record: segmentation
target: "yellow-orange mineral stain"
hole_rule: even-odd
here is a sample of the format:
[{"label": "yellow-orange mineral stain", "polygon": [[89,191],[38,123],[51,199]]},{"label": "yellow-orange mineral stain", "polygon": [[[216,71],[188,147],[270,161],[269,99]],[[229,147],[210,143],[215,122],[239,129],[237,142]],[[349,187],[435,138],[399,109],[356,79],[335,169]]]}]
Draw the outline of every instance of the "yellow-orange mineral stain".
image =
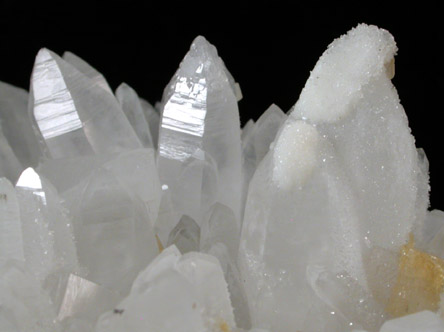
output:
[{"label": "yellow-orange mineral stain", "polygon": [[430,310],[435,311],[439,308],[440,296],[443,290],[444,284],[444,261],[436,257],[416,249],[412,233],[411,233],[408,243],[402,247],[399,260],[398,269],[398,276],[390,297],[387,312],[394,317],[398,317],[424,310]]},{"label": "yellow-orange mineral stain", "polygon": [[159,253],[163,253],[161,252],[165,249],[164,248],[163,244],[162,244],[160,239],[157,234],[155,235],[158,248],[159,252]]},{"label": "yellow-orange mineral stain", "polygon": [[227,323],[224,321],[222,321],[219,325],[220,331],[223,332],[231,332],[231,330]]}]

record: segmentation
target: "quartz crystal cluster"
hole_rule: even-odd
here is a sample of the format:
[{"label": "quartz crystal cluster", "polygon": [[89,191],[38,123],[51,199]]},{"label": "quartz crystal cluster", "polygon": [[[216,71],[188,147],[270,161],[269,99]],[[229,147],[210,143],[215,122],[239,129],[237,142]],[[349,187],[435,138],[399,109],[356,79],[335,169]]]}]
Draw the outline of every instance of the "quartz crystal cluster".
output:
[{"label": "quartz crystal cluster", "polygon": [[249,120],[241,130],[238,106],[242,93],[212,44],[197,36],[155,108],[124,82],[113,92],[102,74],[74,54],[66,52],[62,57],[45,48],[37,53],[28,91],[0,82],[0,332],[247,332],[352,332],[444,332],[444,212],[429,210],[428,162],[423,150],[416,148],[405,113],[392,82],[396,44],[389,32],[363,23],[331,43],[317,63],[293,108],[287,113],[272,104],[257,121]]}]

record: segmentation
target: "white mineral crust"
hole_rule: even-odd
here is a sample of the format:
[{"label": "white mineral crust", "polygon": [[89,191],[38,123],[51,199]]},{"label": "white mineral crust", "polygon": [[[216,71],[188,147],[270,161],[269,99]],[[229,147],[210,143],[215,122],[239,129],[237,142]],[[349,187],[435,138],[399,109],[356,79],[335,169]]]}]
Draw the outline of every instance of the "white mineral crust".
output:
[{"label": "white mineral crust", "polygon": [[197,37],[171,81],[165,89],[162,102],[163,108],[160,126],[158,166],[162,184],[168,185],[174,206],[181,214],[187,214],[201,224],[203,215],[216,200],[231,208],[239,219],[241,208],[241,149],[239,116],[234,81],[219,57],[215,48],[202,37]]},{"label": "white mineral crust", "polygon": [[101,316],[97,326],[96,332],[131,331],[136,332],[149,331],[192,332],[205,332],[228,331],[235,327],[233,314],[226,283],[219,263],[214,257],[200,253],[190,253],[182,256],[174,245],[166,249],[143,271],[139,275],[133,285],[129,296],[112,311]]},{"label": "white mineral crust", "polygon": [[239,254],[241,271],[244,278],[254,326],[268,328],[276,332],[300,329],[306,331],[326,330],[325,322],[330,321],[329,331],[343,331],[349,323],[360,323],[362,328],[370,328],[378,314],[377,308],[373,307],[369,317],[357,322],[351,309],[363,296],[343,291],[334,301],[327,294],[320,294],[315,286],[322,276],[321,271],[335,275],[349,275],[363,290],[357,293],[368,296],[367,276],[363,260],[371,247],[377,246],[398,251],[415,225],[423,222],[428,204],[428,179],[421,167],[405,114],[386,70],[386,64],[392,60],[396,50],[393,38],[387,31],[372,26],[360,25],[331,44],[315,66],[292,112],[278,134],[273,148],[258,167],[251,182],[247,200]]}]

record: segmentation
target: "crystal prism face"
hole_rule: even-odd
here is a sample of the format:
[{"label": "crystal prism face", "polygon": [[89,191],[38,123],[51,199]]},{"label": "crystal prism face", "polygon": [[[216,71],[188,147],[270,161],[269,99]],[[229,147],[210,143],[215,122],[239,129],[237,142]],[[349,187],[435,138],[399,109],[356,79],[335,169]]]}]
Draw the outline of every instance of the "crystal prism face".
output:
[{"label": "crystal prism face", "polygon": [[123,110],[139,139],[144,147],[150,148],[154,148],[153,140],[151,136],[150,129],[148,121],[145,116],[145,113],[140,100],[137,94],[131,87],[124,83],[123,83],[116,89],[116,96]]},{"label": "crystal prism face", "polygon": [[243,95],[212,44],[197,36],[164,92],[162,100],[152,106],[124,82],[113,92],[102,74],[70,51],[61,58],[45,48],[37,53],[29,92],[0,82],[0,332],[69,332],[177,332],[395,332],[444,331],[444,211],[428,211],[429,165],[425,152],[415,146],[406,117],[391,79],[394,74],[394,56],[397,49],[393,37],[385,30],[361,24],[333,42],[317,62],[297,102],[287,115],[274,103],[255,121],[250,119],[241,130],[237,103]]},{"label": "crystal prism face", "polygon": [[[177,206],[180,213],[189,215],[196,220],[198,224],[202,223],[202,214],[206,212],[209,206],[203,203],[201,198],[191,202],[187,202],[188,210],[182,207],[190,197],[200,196],[201,188],[207,185],[208,180],[205,175],[206,161],[215,167],[210,171],[215,173],[212,178],[217,180],[216,197],[218,201],[230,207],[239,219],[240,213],[241,181],[241,155],[240,128],[237,100],[233,89],[231,75],[227,75],[227,71],[215,48],[202,37],[197,37],[191,46],[190,50],[183,60],[178,70],[165,90],[162,103],[163,107],[159,135],[159,170],[162,183],[168,185],[172,193],[173,204]],[[193,177],[183,179],[180,175],[186,172],[191,172]],[[191,169],[189,165],[194,164],[193,160],[204,165]],[[188,188],[187,194],[180,190],[181,186]]]},{"label": "crystal prism face", "polygon": [[174,244],[180,251],[183,254],[194,251],[199,251],[200,237],[200,228],[193,219],[188,216],[184,215],[180,220],[173,230],[170,232],[167,245],[169,246]]},{"label": "crystal prism face", "polygon": [[141,147],[140,142],[113,95],[101,88],[92,80],[49,50],[43,49],[37,54],[31,81],[31,92],[30,105],[39,129],[45,141],[48,151],[48,157],[57,158],[89,155],[95,153],[113,153]]}]

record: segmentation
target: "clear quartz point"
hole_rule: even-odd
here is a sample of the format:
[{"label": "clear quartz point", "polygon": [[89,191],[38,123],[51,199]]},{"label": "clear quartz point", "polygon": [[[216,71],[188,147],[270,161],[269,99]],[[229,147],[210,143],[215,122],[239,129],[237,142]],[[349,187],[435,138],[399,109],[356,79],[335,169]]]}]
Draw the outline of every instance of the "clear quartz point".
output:
[{"label": "clear quartz point", "polygon": [[100,87],[92,80],[54,53],[46,49],[41,49],[37,55],[31,80],[30,107],[47,147],[47,157],[56,158],[71,157],[89,155],[96,153],[114,153],[141,147],[140,142],[114,96]]},{"label": "clear quartz point", "polygon": [[[42,155],[41,147],[38,141],[42,139],[34,128],[30,114],[28,112],[28,92],[20,88],[1,82],[0,83],[0,129],[20,163],[24,168],[31,167],[36,167]],[[8,159],[1,157],[1,164],[5,163]]]},{"label": "clear quartz point", "polygon": [[167,247],[174,244],[180,251],[183,254],[193,251],[199,251],[200,241],[200,228],[198,224],[189,216],[183,215],[178,223],[170,233],[168,238]]},{"label": "clear quartz point", "polygon": [[150,128],[146,118],[144,110],[142,106],[139,98],[135,90],[125,83],[121,83],[116,90],[116,97],[120,104],[125,114],[142,144],[145,148],[153,148],[154,146],[152,137],[150,132]]},{"label": "clear quartz point", "polygon": [[85,61],[76,55],[66,50],[63,54],[63,59],[74,67],[79,71],[89,78],[90,78],[93,83],[113,95],[112,91],[104,76],[94,68]]},{"label": "clear quartz point", "polygon": [[[164,91],[162,103],[163,107],[159,135],[159,152],[158,165],[162,184],[166,184],[172,192],[172,199],[173,203],[181,214],[187,214],[196,220],[198,224],[202,224],[202,216],[213,202],[208,205],[199,197],[206,195],[201,188],[206,186],[205,174],[207,162],[216,174],[217,184],[216,199],[231,208],[239,219],[241,208],[241,154],[240,127],[237,100],[232,87],[232,79],[214,47],[202,37],[197,37],[192,44],[190,50],[183,60],[178,70]],[[180,177],[187,172],[186,168],[195,164],[193,160],[204,165],[191,168],[192,177]],[[187,188],[187,192],[182,191],[179,186]],[[194,197],[199,198],[189,202]]]}]

